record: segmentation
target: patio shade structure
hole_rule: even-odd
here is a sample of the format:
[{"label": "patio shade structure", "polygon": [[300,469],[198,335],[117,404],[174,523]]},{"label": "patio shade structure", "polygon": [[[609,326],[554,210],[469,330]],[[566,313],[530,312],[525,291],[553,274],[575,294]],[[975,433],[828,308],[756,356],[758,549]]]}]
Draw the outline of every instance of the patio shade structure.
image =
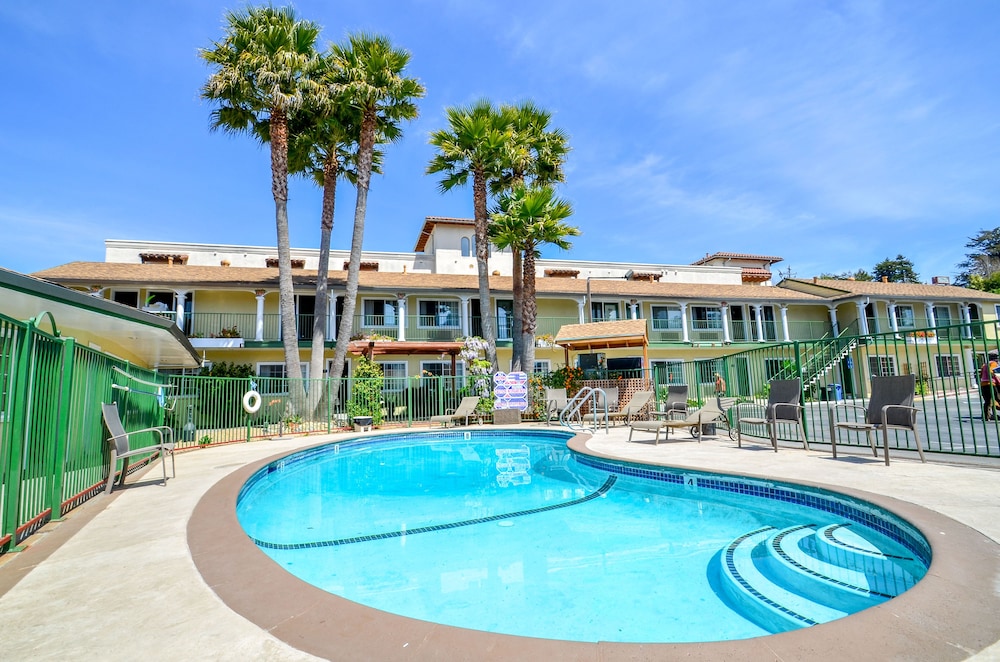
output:
[{"label": "patio shade structure", "polygon": [[450,355],[451,361],[451,375],[456,375],[456,357],[462,351],[463,343],[455,341],[426,342],[412,341],[376,341],[363,339],[349,342],[348,351],[354,355],[362,355],[371,360],[376,355],[415,355],[438,354],[442,356]]},{"label": "patio shade structure", "polygon": [[570,352],[576,352],[609,349],[641,347],[643,355],[643,369],[648,368],[648,341],[646,320],[635,319],[563,325],[553,341],[564,348],[566,366],[570,365]]}]

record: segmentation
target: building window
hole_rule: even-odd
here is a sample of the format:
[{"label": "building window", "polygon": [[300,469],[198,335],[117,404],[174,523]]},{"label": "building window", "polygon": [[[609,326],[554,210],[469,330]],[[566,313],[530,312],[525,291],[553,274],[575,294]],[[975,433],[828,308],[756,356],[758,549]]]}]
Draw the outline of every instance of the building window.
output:
[{"label": "building window", "polygon": [[655,306],[651,306],[652,322],[652,328],[655,330],[677,330],[682,329],[683,323],[681,311],[679,307],[669,306]]},{"label": "building window", "polygon": [[[258,383],[258,391],[262,394],[274,395],[277,394],[287,394],[288,390],[286,380],[286,367],[284,363],[274,362],[264,362],[256,364],[256,372],[259,378]],[[309,363],[300,363],[300,369],[304,379],[308,380],[309,370]],[[308,381],[305,381],[306,390],[308,390]]]},{"label": "building window", "polygon": [[534,360],[533,370],[534,374],[548,374],[551,370],[551,362],[547,359],[542,360]]},{"label": "building window", "polygon": [[139,295],[138,291],[127,291],[115,290],[112,294],[112,300],[120,304],[135,308],[139,308]]},{"label": "building window", "polygon": [[896,316],[897,328],[915,328],[915,317],[913,307],[909,305],[897,305],[895,309],[896,311]]},{"label": "building window", "polygon": [[951,312],[950,308],[947,306],[934,306],[932,310],[934,321],[934,327],[946,327],[952,325]]},{"label": "building window", "polygon": [[677,360],[653,360],[650,362],[656,384],[681,384],[685,383],[683,373],[683,361]]},{"label": "building window", "polygon": [[721,359],[707,359],[703,360],[695,360],[698,382],[701,384],[707,384],[714,383],[715,379],[714,375],[717,372],[721,373],[723,365]]},{"label": "building window", "polygon": [[961,368],[956,355],[938,355],[934,357],[938,377],[948,377],[959,376],[961,372]]},{"label": "building window", "polygon": [[171,291],[148,291],[143,306],[144,310],[162,313],[175,312],[175,294]]},{"label": "building window", "polygon": [[592,321],[610,321],[619,319],[619,308],[618,303],[608,302],[592,302],[591,307]]},{"label": "building window", "polygon": [[695,306],[691,306],[692,320],[692,328],[696,330],[720,330],[723,328],[721,308],[717,307]]},{"label": "building window", "polygon": [[[787,364],[792,362],[788,360],[779,358],[765,358],[763,364],[765,376],[765,381],[769,382],[773,379],[778,378],[782,378],[783,371]],[[790,376],[786,376],[783,378],[787,378]]]},{"label": "building window", "polygon": [[513,300],[498,300],[496,304],[496,318],[497,340],[504,340],[502,341],[512,340],[513,324]]},{"label": "building window", "polygon": [[463,236],[461,239],[461,255],[464,257],[471,257],[472,253],[471,248],[471,241],[469,237]]},{"label": "building window", "polygon": [[[429,377],[447,377],[452,376],[451,371],[451,361],[421,361],[420,365],[421,369],[421,375]],[[459,379],[460,385],[464,385],[464,380],[460,379],[464,377],[464,364],[461,362],[456,362],[456,375]]]},{"label": "building window", "polygon": [[869,366],[869,370],[872,376],[893,376],[897,374],[896,369],[895,356],[868,356]]},{"label": "building window", "polygon": [[445,327],[459,328],[460,322],[459,301],[421,300],[418,304],[418,326],[422,328]]},{"label": "building window", "polygon": [[398,300],[378,300],[366,299],[363,303],[364,318],[362,323],[366,327],[397,327]]},{"label": "building window", "polygon": [[380,362],[379,365],[382,369],[384,378],[384,383],[383,390],[386,392],[400,392],[405,390],[407,374],[407,363],[404,361]]}]

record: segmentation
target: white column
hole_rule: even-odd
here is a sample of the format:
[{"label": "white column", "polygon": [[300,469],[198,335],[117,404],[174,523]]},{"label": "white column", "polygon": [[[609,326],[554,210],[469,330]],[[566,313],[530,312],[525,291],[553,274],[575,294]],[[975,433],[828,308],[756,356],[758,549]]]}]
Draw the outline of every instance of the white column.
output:
[{"label": "white column", "polygon": [[757,332],[757,338],[758,342],[764,342],[763,321],[762,309],[764,305],[760,304],[754,304]]},{"label": "white column", "polygon": [[266,291],[264,290],[255,290],[256,306],[256,320],[255,335],[254,337],[256,341],[263,341],[264,337],[264,306]]},{"label": "white column", "polygon": [[832,330],[834,337],[839,336],[839,327],[837,315],[836,308],[835,306],[830,306],[828,307]]},{"label": "white column", "polygon": [[729,307],[727,303],[723,302],[720,307],[721,308],[723,329],[723,342],[727,344],[731,343],[729,311]]},{"label": "white column", "polygon": [[972,338],[971,329],[971,313],[968,303],[964,303],[959,306],[960,316],[964,325],[963,332],[963,337],[968,338]]},{"label": "white column", "polygon": [[898,326],[896,312],[896,303],[893,301],[889,301],[887,305],[887,313],[889,317],[890,326],[890,330],[894,333],[898,332]]},{"label": "white column", "polygon": [[790,342],[790,337],[788,325],[787,309],[787,305],[780,305],[780,313],[783,330],[783,338],[785,342]]},{"label": "white column", "polygon": [[682,323],[682,341],[686,343],[690,342],[689,331],[688,312],[687,314],[688,304],[686,303],[680,303]]},{"label": "white column", "polygon": [[928,328],[936,328],[936,323],[935,321],[933,307],[934,309],[933,303],[924,302],[924,304],[926,317],[927,319]]},{"label": "white column", "polygon": [[586,299],[577,299],[578,309],[579,323],[583,325],[586,321],[585,310],[586,303]]},{"label": "white column", "polygon": [[406,297],[405,293],[397,293],[397,313],[398,335],[398,341],[405,341],[406,313]]},{"label": "white column", "polygon": [[184,305],[186,296],[188,294],[188,290],[174,290],[176,298],[175,313],[175,323],[178,328],[182,330],[184,329],[185,315],[185,309]]},{"label": "white column", "polygon": [[868,335],[870,332],[868,326],[866,312],[866,303],[862,301],[857,301],[856,304],[858,312],[859,328],[861,335]]},{"label": "white column", "polygon": [[335,338],[339,330],[336,325],[336,306],[337,296],[332,290],[328,290],[327,294],[328,298],[327,309],[326,332],[326,337],[328,341]]},{"label": "white column", "polygon": [[[462,335],[466,337],[470,336],[470,309],[469,304],[470,300],[470,296],[460,296],[461,306],[461,327]],[[484,314],[482,310],[480,314]]]}]

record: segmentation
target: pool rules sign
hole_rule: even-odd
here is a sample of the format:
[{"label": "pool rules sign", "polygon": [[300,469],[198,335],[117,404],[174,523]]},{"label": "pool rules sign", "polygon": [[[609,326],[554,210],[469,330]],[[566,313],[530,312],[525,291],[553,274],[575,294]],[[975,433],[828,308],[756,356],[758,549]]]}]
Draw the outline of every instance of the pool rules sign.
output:
[{"label": "pool rules sign", "polygon": [[513,372],[507,373],[499,372],[494,375],[494,394],[495,398],[494,405],[494,410],[511,409],[516,409],[524,412],[528,407],[528,378],[525,372]]}]

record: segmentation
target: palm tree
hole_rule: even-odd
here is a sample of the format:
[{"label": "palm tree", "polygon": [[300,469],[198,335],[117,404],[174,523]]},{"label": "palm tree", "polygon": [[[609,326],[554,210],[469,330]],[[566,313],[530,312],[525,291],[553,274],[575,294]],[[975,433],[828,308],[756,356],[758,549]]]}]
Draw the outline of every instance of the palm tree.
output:
[{"label": "palm tree", "polygon": [[[307,112],[298,113],[291,123],[289,157],[291,172],[304,174],[322,188],[320,227],[321,231],[316,283],[316,292],[310,360],[310,373],[314,380],[322,378],[325,365],[325,349],[329,294],[329,266],[331,237],[334,221],[337,181],[341,178],[356,182],[353,148],[360,128],[360,113],[338,98],[328,96],[323,104],[318,104]],[[315,76],[321,83],[331,77],[332,65],[329,57],[323,57]],[[310,411],[319,404],[322,389],[310,389]],[[377,172],[382,155],[376,153],[373,166]]]},{"label": "palm tree", "polygon": [[534,367],[534,337],[537,315],[535,263],[539,247],[544,244],[550,244],[564,250],[572,246],[566,237],[579,236],[579,230],[562,222],[574,213],[569,203],[555,196],[552,186],[530,186],[518,185],[508,194],[501,195],[498,202],[498,212],[493,215],[492,234],[499,245],[506,244],[513,248],[519,248],[524,252],[523,271],[523,368],[529,371]]},{"label": "palm tree", "polygon": [[302,388],[297,339],[288,227],[288,120],[311,95],[320,91],[308,75],[316,63],[315,43],[321,29],[316,23],[297,19],[291,7],[278,8],[268,7],[252,7],[227,13],[225,36],[210,49],[201,49],[200,56],[215,69],[202,89],[202,97],[218,105],[212,113],[212,128],[237,133],[250,133],[262,141],[269,140],[279,268],[279,304],[287,375],[296,385],[292,400],[301,401]]},{"label": "palm tree", "polygon": [[487,195],[490,183],[500,178],[506,150],[511,138],[511,118],[509,110],[495,108],[489,100],[482,99],[466,107],[447,108],[448,128],[431,133],[430,144],[439,150],[427,167],[427,174],[443,173],[444,177],[439,182],[439,189],[444,192],[466,184],[472,179],[476,253],[479,283],[479,297],[483,337],[486,342],[486,354],[494,373],[498,370],[496,351],[496,333],[490,301],[488,258],[489,254]]},{"label": "palm tree", "polygon": [[[512,135],[504,154],[504,164],[499,178],[491,182],[491,191],[495,196],[513,190],[516,186],[525,184],[544,185],[564,182],[563,164],[569,150],[567,138],[561,130],[549,128],[551,114],[527,100],[517,106],[504,107],[511,121]],[[524,315],[523,273],[524,249],[512,244],[513,281],[512,370],[523,370],[531,371],[532,365],[523,365],[524,353],[523,319]]]},{"label": "palm tree", "polygon": [[401,136],[400,122],[413,119],[419,114],[414,100],[425,95],[424,87],[414,78],[403,77],[402,73],[411,58],[407,51],[393,47],[389,39],[383,36],[360,33],[349,36],[347,45],[333,45],[330,50],[333,61],[331,92],[342,98],[360,113],[360,128],[357,140],[357,195],[343,314],[338,332],[331,378],[337,381],[342,376],[353,323],[358,287],[368,192],[377,141],[393,142]]}]

